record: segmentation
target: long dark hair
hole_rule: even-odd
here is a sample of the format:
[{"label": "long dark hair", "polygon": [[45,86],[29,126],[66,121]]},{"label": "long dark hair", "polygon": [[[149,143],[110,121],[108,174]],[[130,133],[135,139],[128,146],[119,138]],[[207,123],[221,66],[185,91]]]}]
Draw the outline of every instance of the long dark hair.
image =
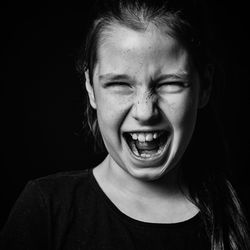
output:
[{"label": "long dark hair", "polygon": [[[141,31],[145,30],[149,22],[161,27],[165,26],[169,35],[180,41],[188,51],[192,58],[201,80],[202,88],[206,88],[210,85],[206,75],[208,67],[213,68],[216,74],[216,61],[211,49],[211,44],[213,44],[213,38],[209,23],[204,11],[205,7],[203,1],[188,0],[156,0],[152,1],[146,0],[98,0],[93,6],[94,10],[91,18],[90,27],[86,37],[84,45],[77,62],[77,69],[84,84],[85,80],[84,73],[88,70],[91,84],[92,84],[93,74],[94,68],[97,61],[97,50],[102,32],[110,26],[115,23],[126,26],[134,30]],[[241,206],[234,189],[224,174],[223,167],[226,163],[223,159],[221,149],[211,142],[210,138],[204,138],[202,134],[203,141],[199,141],[199,135],[202,131],[202,119],[198,119],[198,124],[192,140],[184,156],[183,176],[189,187],[190,194],[189,199],[200,209],[208,237],[210,238],[211,246],[212,250],[236,249],[243,250],[250,249],[249,239],[246,222]],[[96,111],[91,108],[87,95],[86,98],[86,122],[99,145],[103,148],[103,145],[97,119]],[[220,84],[216,76],[213,88],[215,89]],[[207,152],[213,151],[213,157],[208,157]],[[201,146],[205,149],[200,151],[200,145],[205,139],[205,143]],[[197,148],[200,155],[200,157],[197,157]]]}]

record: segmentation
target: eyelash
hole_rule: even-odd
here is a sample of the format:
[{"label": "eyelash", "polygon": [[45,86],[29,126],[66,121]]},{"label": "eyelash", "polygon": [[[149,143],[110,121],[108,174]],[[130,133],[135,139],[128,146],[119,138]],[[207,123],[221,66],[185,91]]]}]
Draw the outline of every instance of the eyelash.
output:
[{"label": "eyelash", "polygon": [[[159,89],[163,87],[167,87],[172,88],[176,87],[177,88],[181,88],[179,89],[171,89],[166,92],[177,92],[181,91],[181,89],[186,88],[190,86],[190,83],[185,81],[173,81],[171,82],[166,82],[160,83],[155,85],[154,89]],[[130,83],[124,82],[108,82],[107,84],[106,82],[106,87],[127,87],[131,88],[132,87]]]},{"label": "eyelash", "polygon": [[126,86],[130,87],[131,85],[129,83],[123,82],[108,82],[106,85],[107,87],[112,86]]},{"label": "eyelash", "polygon": [[188,87],[190,84],[187,82],[178,81],[175,81],[171,82],[166,82],[158,84],[158,87],[160,87],[168,85],[173,86],[173,85],[177,85],[183,87]]}]

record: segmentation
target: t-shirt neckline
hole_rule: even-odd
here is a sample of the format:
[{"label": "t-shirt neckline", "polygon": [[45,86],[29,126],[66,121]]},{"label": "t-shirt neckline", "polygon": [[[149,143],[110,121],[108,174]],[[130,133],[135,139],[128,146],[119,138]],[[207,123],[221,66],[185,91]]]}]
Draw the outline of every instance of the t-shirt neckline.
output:
[{"label": "t-shirt neckline", "polygon": [[169,229],[189,227],[200,222],[201,220],[200,216],[200,212],[199,212],[191,218],[184,221],[173,223],[157,223],[141,221],[133,218],[127,215],[120,210],[110,199],[102,189],[95,177],[93,173],[93,169],[90,169],[89,172],[90,181],[92,186],[94,190],[97,194],[103,201],[107,207],[111,210],[113,214],[125,222],[138,227],[148,228],[165,229],[169,230]]}]

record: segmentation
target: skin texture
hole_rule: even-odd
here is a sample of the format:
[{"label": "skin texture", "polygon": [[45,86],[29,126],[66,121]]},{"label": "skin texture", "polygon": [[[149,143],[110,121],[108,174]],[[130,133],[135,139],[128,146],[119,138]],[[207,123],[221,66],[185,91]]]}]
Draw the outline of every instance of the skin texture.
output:
[{"label": "skin texture", "polygon": [[[154,196],[154,203],[162,204],[163,210],[168,206],[173,210],[179,205],[180,209],[175,213],[184,215],[184,219],[197,212],[191,206],[177,186],[177,176],[179,169],[179,162],[191,138],[195,126],[198,107],[203,105],[207,95],[201,94],[199,79],[196,71],[193,67],[188,53],[180,43],[171,37],[163,33],[153,25],[149,24],[145,32],[140,32],[115,24],[104,37],[98,51],[98,61],[94,70],[93,87],[91,85],[86,71],[86,86],[92,107],[97,110],[97,118],[104,142],[109,154],[106,159],[94,172],[99,183],[109,196],[128,214],[136,218],[136,210],[143,214],[141,208],[130,212],[116,194],[120,192],[126,193],[125,197],[147,197],[149,202]],[[152,160],[139,160],[132,155],[123,136],[123,132],[140,131],[155,131],[157,130],[168,130],[171,136],[169,145],[164,149],[164,153],[159,158]],[[152,218],[147,217],[149,221],[162,221],[162,217],[157,215]],[[156,193],[164,203],[156,201]],[[179,215],[176,215],[176,221],[182,220]],[[119,190],[115,194],[112,190]],[[151,208],[151,213],[155,209]]]}]

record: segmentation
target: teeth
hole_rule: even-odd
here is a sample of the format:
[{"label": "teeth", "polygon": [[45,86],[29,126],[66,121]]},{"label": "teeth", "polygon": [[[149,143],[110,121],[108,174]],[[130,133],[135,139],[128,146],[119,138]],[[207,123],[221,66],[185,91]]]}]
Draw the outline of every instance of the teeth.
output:
[{"label": "teeth", "polygon": [[132,136],[133,140],[137,140],[138,138],[137,134],[135,133],[133,133]]},{"label": "teeth", "polygon": [[140,142],[145,142],[146,139],[144,134],[142,133],[141,132],[138,136],[139,143]]},{"label": "teeth", "polygon": [[161,155],[163,151],[164,147],[164,145],[159,145],[158,150],[153,152],[141,152],[141,151],[137,149],[136,145],[135,140],[137,140],[140,142],[151,141],[159,137],[163,133],[159,132],[156,132],[152,133],[130,133],[131,137],[133,138],[134,142],[130,143],[130,147],[132,151],[137,157],[145,158],[157,157],[157,155]]},{"label": "teeth", "polygon": [[144,153],[140,155],[141,157],[148,158],[150,157],[150,154],[146,154]]},{"label": "teeth", "polygon": [[157,139],[160,135],[162,133],[153,132],[155,133],[130,133],[131,137],[132,135],[133,140],[137,140],[141,142],[150,141],[154,140],[152,139]]},{"label": "teeth", "polygon": [[[142,157],[143,158],[150,158],[152,155],[151,154],[143,153],[139,154],[137,150],[138,149],[134,149],[133,147],[133,152],[138,156]],[[163,149],[163,147],[160,147],[157,152],[157,153],[153,155],[159,155],[162,153]]]},{"label": "teeth", "polygon": [[162,148],[159,148],[157,154],[160,154],[162,152]]},{"label": "teeth", "polygon": [[151,133],[147,134],[146,135],[146,141],[152,141],[153,139],[153,134]]}]

